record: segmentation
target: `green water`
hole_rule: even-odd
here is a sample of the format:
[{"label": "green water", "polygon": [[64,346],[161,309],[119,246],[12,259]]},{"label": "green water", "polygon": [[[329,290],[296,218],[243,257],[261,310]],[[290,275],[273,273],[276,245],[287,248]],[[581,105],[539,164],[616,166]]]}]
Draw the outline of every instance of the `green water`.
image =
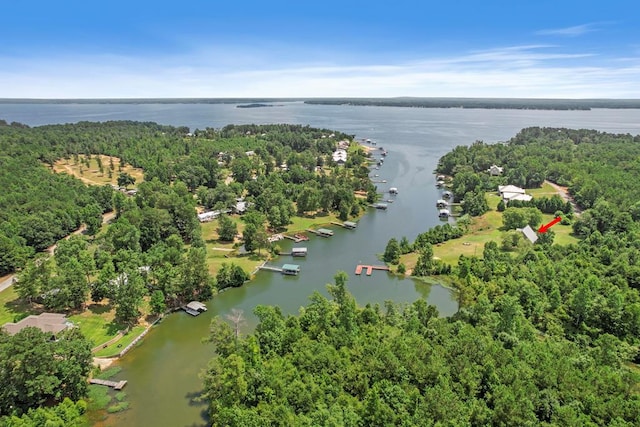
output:
[{"label": "green water", "polygon": [[[256,320],[252,313],[255,306],[261,304],[279,305],[285,313],[295,313],[308,302],[308,297],[315,289],[326,295],[325,284],[330,282],[335,270],[344,270],[350,274],[349,288],[360,304],[371,303],[382,303],[386,300],[406,302],[425,297],[431,304],[435,304],[443,315],[451,315],[457,307],[451,291],[438,285],[430,285],[408,279],[400,279],[386,272],[375,270],[371,276],[353,274],[357,263],[380,264],[373,253],[369,252],[374,241],[370,233],[385,213],[371,211],[361,220],[358,230],[345,230],[334,227],[335,235],[329,239],[314,237],[304,244],[310,249],[307,259],[282,257],[272,263],[277,266],[290,261],[301,265],[300,276],[285,276],[271,272],[260,272],[255,280],[240,288],[231,289],[220,294],[208,303],[209,311],[195,318],[179,311],[167,317],[147,335],[141,345],[125,356],[119,364],[123,369],[117,378],[128,379],[127,392],[131,409],[108,420],[108,425],[144,426],[176,426],[207,425],[203,414],[207,407],[195,401],[201,387],[198,375],[212,356],[212,349],[199,341],[207,334],[211,318],[216,315],[223,316],[235,308],[243,310],[247,319],[244,328],[246,333],[255,326]],[[291,243],[283,243],[286,249]]]}]

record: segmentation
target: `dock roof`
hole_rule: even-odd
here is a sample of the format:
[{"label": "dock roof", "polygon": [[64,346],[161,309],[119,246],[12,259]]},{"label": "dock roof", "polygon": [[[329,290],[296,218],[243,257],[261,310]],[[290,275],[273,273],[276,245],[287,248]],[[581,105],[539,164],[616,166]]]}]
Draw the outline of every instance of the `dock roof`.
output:
[{"label": "dock roof", "polygon": [[298,271],[300,270],[300,266],[295,264],[284,264],[282,267],[283,270],[294,271]]}]

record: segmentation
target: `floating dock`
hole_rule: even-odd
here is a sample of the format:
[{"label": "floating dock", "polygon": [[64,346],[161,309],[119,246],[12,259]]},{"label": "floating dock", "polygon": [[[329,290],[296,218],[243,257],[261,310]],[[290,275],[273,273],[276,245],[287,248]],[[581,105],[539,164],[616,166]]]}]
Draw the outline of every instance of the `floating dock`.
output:
[{"label": "floating dock", "polygon": [[90,379],[88,383],[93,384],[101,385],[113,388],[115,390],[121,390],[127,383],[126,379],[118,382],[106,380],[98,379]]},{"label": "floating dock", "polygon": [[390,271],[389,267],[385,266],[363,265],[357,265],[355,270],[355,274],[357,275],[361,275],[363,270],[365,270],[367,276],[370,276],[374,270]]}]

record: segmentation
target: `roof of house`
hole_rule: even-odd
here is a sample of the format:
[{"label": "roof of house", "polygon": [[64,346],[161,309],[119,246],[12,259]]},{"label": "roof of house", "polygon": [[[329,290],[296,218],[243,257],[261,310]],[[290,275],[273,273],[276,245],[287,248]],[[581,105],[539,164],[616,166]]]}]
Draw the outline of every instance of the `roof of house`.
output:
[{"label": "roof of house", "polygon": [[538,239],[538,237],[534,230],[528,225],[527,226],[520,230],[531,243],[535,243]]},{"label": "roof of house", "polygon": [[35,327],[45,332],[56,334],[66,329],[72,325],[63,314],[55,313],[42,313],[39,315],[31,315],[15,323],[7,323],[2,326],[10,335],[15,335],[23,329],[27,327]]},{"label": "roof of house", "polygon": [[503,198],[508,200],[511,201],[515,200],[520,201],[525,201],[525,202],[529,201],[533,199],[533,196],[526,194],[507,193],[503,193]]},{"label": "roof of house", "polygon": [[515,193],[524,194],[525,190],[519,187],[512,185],[507,185],[505,186],[498,186],[498,192],[501,193]]}]

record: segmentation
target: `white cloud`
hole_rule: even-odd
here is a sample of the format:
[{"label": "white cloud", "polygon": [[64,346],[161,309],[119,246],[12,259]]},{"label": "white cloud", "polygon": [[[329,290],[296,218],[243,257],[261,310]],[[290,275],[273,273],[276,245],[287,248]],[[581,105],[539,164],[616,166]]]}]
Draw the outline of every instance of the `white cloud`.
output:
[{"label": "white cloud", "polygon": [[591,32],[596,31],[594,24],[584,24],[562,28],[554,29],[549,29],[541,30],[536,32],[537,35],[555,35],[572,37],[576,37]]},{"label": "white cloud", "polygon": [[627,56],[624,61],[605,60],[590,52],[562,52],[556,47],[545,45],[525,45],[504,47],[443,57],[417,58],[410,62],[362,64],[355,58],[350,63],[320,62],[314,58],[308,61],[302,56],[294,63],[282,61],[270,62],[267,55],[253,55],[250,51],[226,52],[223,60],[218,52],[157,58],[139,58],[112,56],[92,56],[23,60],[0,58],[3,65],[0,75],[0,96],[22,98],[93,98],[186,97],[379,97],[406,96],[469,97],[640,98],[640,59]]}]

